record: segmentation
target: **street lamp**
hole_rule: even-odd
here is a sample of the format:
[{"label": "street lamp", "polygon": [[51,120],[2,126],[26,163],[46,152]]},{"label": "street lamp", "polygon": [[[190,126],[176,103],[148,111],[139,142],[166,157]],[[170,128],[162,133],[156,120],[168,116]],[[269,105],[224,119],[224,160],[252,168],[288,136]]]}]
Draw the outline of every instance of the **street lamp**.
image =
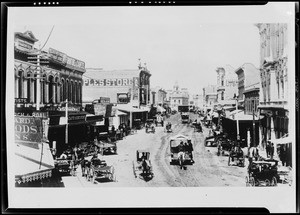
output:
[{"label": "street lamp", "polygon": [[[241,140],[240,139],[239,130],[239,124],[238,117],[236,117],[237,132],[237,141]],[[238,97],[235,93],[234,95],[234,99],[236,100],[236,116],[238,112]]]}]

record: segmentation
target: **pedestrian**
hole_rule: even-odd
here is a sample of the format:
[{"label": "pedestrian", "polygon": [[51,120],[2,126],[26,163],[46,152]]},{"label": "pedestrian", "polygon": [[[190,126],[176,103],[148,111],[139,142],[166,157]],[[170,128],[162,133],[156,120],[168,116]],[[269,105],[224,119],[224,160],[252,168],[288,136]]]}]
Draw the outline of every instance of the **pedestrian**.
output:
[{"label": "pedestrian", "polygon": [[191,157],[191,160],[194,164],[193,155],[193,143],[192,145],[191,140],[188,140],[188,144],[187,142],[188,148],[187,146],[188,150],[188,151]]},{"label": "pedestrian", "polygon": [[274,143],[271,143],[271,145],[269,151],[271,159],[273,159],[274,151]]},{"label": "pedestrian", "polygon": [[252,154],[253,152],[253,158],[256,160],[254,161],[258,161],[259,157],[259,152],[257,147],[255,147],[254,146],[253,150]]},{"label": "pedestrian", "polygon": [[268,139],[266,146],[266,152],[268,158],[270,155],[270,142]]}]

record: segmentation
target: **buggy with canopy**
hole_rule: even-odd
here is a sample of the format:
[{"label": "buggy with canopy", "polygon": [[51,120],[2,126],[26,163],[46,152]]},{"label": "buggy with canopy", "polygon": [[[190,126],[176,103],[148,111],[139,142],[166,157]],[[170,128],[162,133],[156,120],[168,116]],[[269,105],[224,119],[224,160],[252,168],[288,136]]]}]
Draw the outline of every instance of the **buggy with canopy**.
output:
[{"label": "buggy with canopy", "polygon": [[185,164],[192,164],[192,159],[191,152],[187,151],[188,150],[183,150],[183,153],[181,153],[180,148],[180,144],[182,143],[184,144],[191,140],[192,139],[182,134],[178,134],[178,135],[172,137],[171,136],[169,140],[170,144],[170,154],[171,152],[170,159],[170,164],[179,163],[180,167],[181,166]]}]

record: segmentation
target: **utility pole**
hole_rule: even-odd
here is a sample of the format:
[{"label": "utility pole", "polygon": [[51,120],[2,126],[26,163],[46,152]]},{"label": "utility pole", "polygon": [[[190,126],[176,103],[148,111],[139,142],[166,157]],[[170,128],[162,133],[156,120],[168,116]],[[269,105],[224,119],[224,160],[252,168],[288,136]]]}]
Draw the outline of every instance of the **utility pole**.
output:
[{"label": "utility pole", "polygon": [[[237,116],[236,118],[237,132],[237,141],[241,140],[240,139],[239,132],[239,121]],[[238,112],[238,96],[234,95],[236,96],[234,96],[236,100],[236,116]]]},{"label": "utility pole", "polygon": [[66,99],[66,108],[65,106],[66,110],[65,111],[66,123],[65,138],[65,143],[68,144],[68,99]]},{"label": "utility pole", "polygon": [[252,113],[253,117],[253,139],[252,144],[253,142],[252,146],[255,147],[256,147],[256,142],[255,144],[256,139],[255,130],[255,104],[254,106],[255,102],[253,100],[253,106],[252,104],[253,110],[252,111],[253,115]]},{"label": "utility pole", "polygon": [[40,81],[40,68],[41,70],[40,63],[40,55],[41,51],[40,50],[40,46],[39,48],[39,52],[37,54],[37,72],[36,87],[37,88],[36,91],[36,110],[39,111],[40,109],[41,92]]}]

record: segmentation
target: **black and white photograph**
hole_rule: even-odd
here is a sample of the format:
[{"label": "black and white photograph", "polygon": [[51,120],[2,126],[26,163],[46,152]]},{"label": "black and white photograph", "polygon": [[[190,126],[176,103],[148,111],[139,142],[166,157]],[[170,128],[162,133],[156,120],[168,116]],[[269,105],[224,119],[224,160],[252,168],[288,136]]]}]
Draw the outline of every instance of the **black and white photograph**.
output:
[{"label": "black and white photograph", "polygon": [[296,212],[296,125],[295,12],[296,2],[270,2],[263,5],[209,6],[179,6],[168,1],[155,5],[148,1],[145,7],[142,2],[128,1],[128,6],[62,6],[55,2],[32,2],[32,6],[7,8],[7,48],[6,89],[6,143],[8,198],[9,208],[91,208],[124,207],[266,207],[270,212],[283,213]]}]

